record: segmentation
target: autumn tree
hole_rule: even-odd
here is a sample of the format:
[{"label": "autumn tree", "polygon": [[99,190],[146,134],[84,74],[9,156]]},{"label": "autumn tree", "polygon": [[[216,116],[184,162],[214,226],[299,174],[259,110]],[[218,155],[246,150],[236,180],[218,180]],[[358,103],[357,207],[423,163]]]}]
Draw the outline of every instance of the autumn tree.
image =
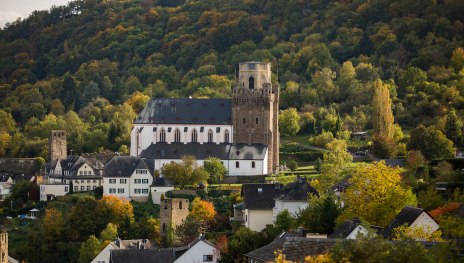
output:
[{"label": "autumn tree", "polygon": [[97,201],[98,205],[97,209],[104,217],[106,222],[117,224],[121,224],[119,223],[128,218],[132,222],[134,221],[134,217],[132,204],[126,199],[122,199],[112,195],[108,195]]},{"label": "autumn tree", "polygon": [[194,156],[187,156],[182,156],[182,162],[175,162],[166,164],[162,167],[161,172],[167,179],[171,181],[182,189],[188,184],[197,184],[201,182],[205,182],[208,178],[208,172],[202,167],[198,165]]},{"label": "autumn tree", "polygon": [[143,110],[150,98],[149,96],[145,95],[138,91],[135,91],[131,96],[126,102],[127,103],[130,105],[135,113],[138,114]]},{"label": "autumn tree", "polygon": [[334,184],[341,180],[345,175],[347,169],[353,158],[349,152],[347,152],[347,145],[346,141],[336,139],[329,143],[328,143],[326,147],[329,151],[324,153],[322,162],[320,166],[321,175],[318,182],[314,184],[319,193],[324,193]]},{"label": "autumn tree", "polygon": [[340,223],[347,219],[351,219],[355,217],[359,217],[374,225],[385,226],[407,205],[415,206],[417,201],[415,196],[410,189],[402,185],[400,174],[401,170],[398,168],[393,168],[386,166],[384,162],[380,162],[369,165],[364,165],[357,167],[349,180],[350,185],[341,197],[346,206],[341,215],[337,220]]},{"label": "autumn tree", "polygon": [[93,235],[91,235],[86,241],[81,244],[78,261],[78,263],[86,263],[90,262],[100,253],[101,249],[101,244],[99,240]]},{"label": "autumn tree", "polygon": [[294,108],[289,108],[287,109],[282,111],[279,115],[279,130],[283,136],[293,136],[297,134],[299,132],[300,128],[300,117],[296,109]]},{"label": "autumn tree", "polygon": [[46,238],[51,242],[61,239],[64,229],[64,220],[61,212],[55,208],[49,208],[45,209],[45,214],[43,220],[43,230]]},{"label": "autumn tree", "polygon": [[391,238],[394,240],[417,241],[443,242],[442,233],[440,230],[435,231],[431,231],[430,227],[415,225],[417,226],[411,226],[403,225],[393,229]]},{"label": "autumn tree", "polygon": [[463,141],[463,123],[460,117],[457,115],[455,110],[451,110],[448,114],[446,121],[445,128],[445,133],[446,137],[452,141],[453,141],[456,146],[460,145]]},{"label": "autumn tree", "polygon": [[227,171],[224,165],[221,161],[220,159],[214,157],[210,157],[204,160],[204,168],[209,175],[209,177],[208,181],[211,183],[218,183],[222,181],[224,177],[227,173]]},{"label": "autumn tree", "polygon": [[392,106],[389,89],[387,85],[382,83],[381,79],[377,79],[374,83],[374,93],[372,103],[373,110],[372,113],[372,119],[374,134],[374,152],[381,157],[388,158],[394,155],[394,148],[395,148],[393,140],[393,124],[394,120],[392,110]]},{"label": "autumn tree", "polygon": [[100,240],[103,241],[111,241],[117,238],[118,236],[118,229],[117,225],[112,223],[108,223],[106,228],[100,233]]},{"label": "autumn tree", "polygon": [[216,214],[215,208],[213,203],[208,201],[202,200],[198,197],[197,197],[192,201],[192,205],[191,214],[193,218],[199,221],[209,221],[213,219]]}]

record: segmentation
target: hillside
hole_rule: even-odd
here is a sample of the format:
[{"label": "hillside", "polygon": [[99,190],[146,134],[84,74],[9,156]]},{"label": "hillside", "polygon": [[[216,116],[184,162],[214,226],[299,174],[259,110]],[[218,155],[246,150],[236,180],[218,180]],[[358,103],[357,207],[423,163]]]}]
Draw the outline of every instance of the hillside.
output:
[{"label": "hillside", "polygon": [[395,119],[405,130],[415,128],[418,124],[433,125],[443,131],[449,110],[455,109],[458,117],[464,114],[464,2],[459,0],[407,0],[309,1],[203,0],[199,1],[135,0],[121,1],[84,0],[71,2],[68,6],[55,7],[48,11],[36,11],[29,18],[9,24],[0,31],[0,120],[7,125],[0,129],[0,156],[46,156],[48,130],[62,128],[68,131],[71,147],[77,153],[107,149],[127,151],[131,121],[150,96],[165,97],[227,97],[238,61],[272,61],[276,79],[281,85],[281,108],[295,107],[302,112],[310,112],[320,129],[329,129],[340,115],[345,130],[357,131],[372,127],[370,119],[373,81],[379,77],[389,86]]}]

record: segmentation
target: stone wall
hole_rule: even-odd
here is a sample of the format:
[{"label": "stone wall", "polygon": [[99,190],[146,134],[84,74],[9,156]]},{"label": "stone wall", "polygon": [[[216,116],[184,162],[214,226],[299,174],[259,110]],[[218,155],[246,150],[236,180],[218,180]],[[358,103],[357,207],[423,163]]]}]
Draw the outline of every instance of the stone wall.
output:
[{"label": "stone wall", "polygon": [[40,170],[36,162],[36,158],[0,158],[0,172],[6,173],[17,174],[15,173],[23,174],[27,175],[38,174]]}]

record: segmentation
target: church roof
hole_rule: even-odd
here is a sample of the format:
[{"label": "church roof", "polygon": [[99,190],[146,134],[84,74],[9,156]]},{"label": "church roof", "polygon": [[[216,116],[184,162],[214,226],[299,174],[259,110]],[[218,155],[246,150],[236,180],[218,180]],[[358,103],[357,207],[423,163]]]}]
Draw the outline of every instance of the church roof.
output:
[{"label": "church roof", "polygon": [[200,99],[178,98],[152,98],[147,104],[143,110],[133,123],[138,124],[216,124],[214,125],[222,124],[226,125],[232,123],[232,108],[230,99]]},{"label": "church roof", "polygon": [[182,156],[187,155],[192,155],[201,160],[210,157],[215,157],[224,160],[264,160],[267,150],[267,146],[260,144],[226,144],[204,143],[205,144],[193,143],[186,144],[182,143],[173,143],[169,144],[165,143],[155,143],[157,144],[152,144],[140,154],[140,157],[146,159],[181,159]]}]

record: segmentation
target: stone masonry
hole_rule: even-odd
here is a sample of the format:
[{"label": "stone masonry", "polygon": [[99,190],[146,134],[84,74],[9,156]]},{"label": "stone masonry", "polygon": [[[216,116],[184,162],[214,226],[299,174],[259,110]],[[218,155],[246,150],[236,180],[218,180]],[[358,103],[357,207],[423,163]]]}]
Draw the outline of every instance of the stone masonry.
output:
[{"label": "stone masonry", "polygon": [[173,234],[173,232],[176,228],[178,226],[184,221],[189,214],[189,199],[175,198],[171,199],[167,198],[162,201],[160,207],[160,230],[161,236],[166,236],[171,230]]}]

